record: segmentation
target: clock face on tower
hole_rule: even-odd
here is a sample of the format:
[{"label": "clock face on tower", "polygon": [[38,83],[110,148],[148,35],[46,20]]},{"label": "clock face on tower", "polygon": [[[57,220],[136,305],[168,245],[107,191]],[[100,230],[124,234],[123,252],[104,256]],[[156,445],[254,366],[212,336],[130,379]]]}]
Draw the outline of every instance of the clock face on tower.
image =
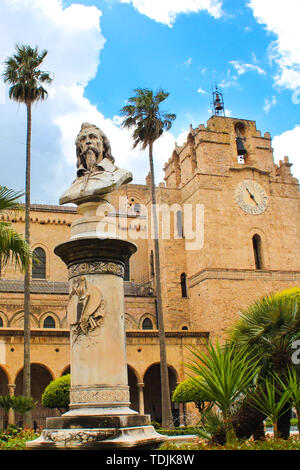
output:
[{"label": "clock face on tower", "polygon": [[254,214],[254,215],[263,213],[266,210],[268,202],[268,197],[265,191],[262,186],[253,180],[245,179],[238,184],[235,191],[235,197],[236,201],[243,211],[249,214]]}]

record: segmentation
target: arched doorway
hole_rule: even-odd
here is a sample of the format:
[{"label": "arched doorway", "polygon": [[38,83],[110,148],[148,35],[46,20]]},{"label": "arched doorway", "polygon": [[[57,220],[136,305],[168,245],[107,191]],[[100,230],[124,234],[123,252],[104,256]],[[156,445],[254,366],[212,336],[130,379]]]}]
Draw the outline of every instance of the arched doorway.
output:
[{"label": "arched doorway", "polygon": [[[0,366],[0,395],[9,395],[8,382],[8,378],[6,373]],[[4,411],[1,407],[0,409],[0,429],[4,429],[8,423],[6,422],[7,418],[5,415]]]},{"label": "arched doorway", "polygon": [[[45,366],[38,364],[31,364],[31,394],[34,399],[37,403],[35,407],[32,411],[32,421],[36,421],[39,428],[44,428],[46,423],[46,418],[51,417],[60,416],[60,412],[55,409],[44,408],[41,403],[41,397],[44,391],[47,386],[53,379],[53,378],[49,371]],[[15,395],[23,395],[23,370],[21,370],[17,376],[16,381],[16,388]],[[16,423],[23,422],[23,417],[16,413]]]},{"label": "arched doorway", "polygon": [[137,378],[133,369],[132,369],[129,365],[127,369],[128,371],[128,382],[130,394],[130,408],[138,412],[139,410],[139,399],[137,382]]},{"label": "arched doorway", "polygon": [[[151,414],[151,420],[161,423],[162,418],[161,403],[161,392],[160,369],[160,364],[154,364],[148,368],[144,376],[144,398],[145,414]],[[176,374],[172,368],[168,367],[168,371],[170,391],[171,396],[176,387],[177,381]],[[178,420],[178,411],[175,404],[171,401],[172,412],[173,418],[174,423],[176,424]]]}]

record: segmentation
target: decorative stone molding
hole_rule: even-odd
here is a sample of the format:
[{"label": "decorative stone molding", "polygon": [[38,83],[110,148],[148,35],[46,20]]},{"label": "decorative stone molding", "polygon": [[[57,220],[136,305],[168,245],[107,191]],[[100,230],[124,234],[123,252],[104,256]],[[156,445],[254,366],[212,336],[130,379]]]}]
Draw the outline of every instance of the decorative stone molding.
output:
[{"label": "decorative stone molding", "polygon": [[103,388],[99,387],[98,389],[85,387],[80,387],[76,386],[70,388],[70,408],[78,407],[76,406],[80,405],[89,406],[94,406],[96,403],[98,407],[100,404],[106,406],[112,403],[118,403],[127,404],[130,402],[129,391],[129,387],[121,388]]},{"label": "decorative stone molding", "polygon": [[300,281],[300,271],[283,271],[261,270],[232,269],[205,269],[190,277],[189,280],[189,286],[190,288],[204,281],[209,280],[256,280],[256,281],[261,279],[273,281]]},{"label": "decorative stone molding", "polygon": [[113,429],[114,430],[97,430],[93,431],[89,430],[89,431],[80,430],[72,432],[73,431],[55,431],[49,430],[43,432],[43,436],[46,441],[57,442],[65,442],[65,443],[74,441],[79,443],[96,442],[117,437],[119,432]]},{"label": "decorative stone molding", "polygon": [[89,262],[85,262],[73,264],[69,266],[69,280],[77,276],[85,275],[98,274],[112,274],[124,278],[124,272],[125,274],[124,265],[120,263],[108,261],[93,261]]}]

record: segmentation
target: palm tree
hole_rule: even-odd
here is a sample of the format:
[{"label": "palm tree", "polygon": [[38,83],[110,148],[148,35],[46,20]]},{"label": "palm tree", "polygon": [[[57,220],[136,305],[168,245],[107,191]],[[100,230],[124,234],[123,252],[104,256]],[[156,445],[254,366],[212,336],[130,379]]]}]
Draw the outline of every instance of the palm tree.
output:
[{"label": "palm tree", "polygon": [[[10,222],[1,219],[0,224],[0,266],[1,270],[6,267],[11,260],[21,271],[25,271],[29,267],[32,254],[30,247],[23,237],[13,229]],[[17,211],[21,209],[21,207],[18,201],[23,194],[14,191],[3,186],[0,186],[0,213],[5,213],[9,211]]]},{"label": "palm tree", "polygon": [[281,381],[280,377],[276,373],[272,377],[268,377],[258,386],[259,392],[259,397],[253,395],[251,399],[253,406],[266,416],[272,419],[274,431],[274,439],[278,438],[278,419],[286,412],[285,407],[291,400],[295,391],[296,391],[297,382],[290,382],[288,385]]},{"label": "palm tree", "polygon": [[195,375],[192,379],[198,387],[198,393],[211,403],[215,404],[221,410],[224,422],[226,441],[233,440],[236,436],[232,420],[234,407],[247,391],[252,384],[254,379],[259,372],[258,359],[252,356],[245,346],[237,351],[233,343],[225,344],[222,348],[217,341],[216,345],[208,344],[206,353],[196,349],[189,349],[193,356],[187,366]]},{"label": "palm tree", "polygon": [[[300,339],[300,289],[291,289],[270,296],[266,296],[252,304],[242,314],[240,319],[234,326],[231,332],[231,338],[237,347],[246,347],[260,356],[261,373],[261,377],[267,377],[271,374],[275,373],[280,377],[284,377],[288,369],[293,368],[292,359],[295,341]],[[290,404],[287,402],[285,412],[280,417],[278,421],[278,430],[282,437],[287,438],[289,434],[290,420]],[[241,430],[243,426],[241,421],[249,415],[249,407],[251,408],[251,401],[247,400],[240,410],[239,426]],[[253,423],[257,423],[256,419],[252,419]],[[250,433],[250,426],[246,425],[246,426]]]},{"label": "palm tree", "polygon": [[129,104],[122,108],[121,113],[124,118],[122,123],[122,127],[127,128],[134,128],[132,136],[134,142],[132,148],[136,148],[139,144],[143,150],[148,147],[149,152],[150,182],[154,236],[155,279],[157,303],[157,313],[159,334],[160,352],[161,395],[162,397],[162,425],[164,428],[173,427],[167,363],[165,336],[162,302],[160,272],[160,260],[158,234],[158,223],[156,209],[156,196],[153,157],[153,146],[155,141],[163,134],[164,130],[170,130],[172,123],[176,118],[176,114],[170,114],[160,111],[160,105],[169,95],[169,93],[161,89],[154,94],[151,89],[134,89],[135,95],[129,98]]},{"label": "palm tree", "polygon": [[[31,137],[32,115],[32,103],[44,100],[47,96],[47,92],[43,85],[52,83],[52,79],[48,73],[38,69],[47,55],[46,49],[39,53],[38,47],[32,48],[28,45],[17,45],[15,54],[5,60],[5,70],[3,74],[4,82],[11,85],[9,89],[9,97],[19,103],[25,103],[27,111],[27,127],[26,150],[25,199],[25,239],[30,245],[30,190],[31,180],[30,176],[31,172]],[[30,272],[28,267],[25,272],[24,281],[24,359],[23,382],[23,392],[25,397],[30,397],[31,393],[30,364]],[[29,413],[26,417],[26,424],[31,426],[31,417]]]}]

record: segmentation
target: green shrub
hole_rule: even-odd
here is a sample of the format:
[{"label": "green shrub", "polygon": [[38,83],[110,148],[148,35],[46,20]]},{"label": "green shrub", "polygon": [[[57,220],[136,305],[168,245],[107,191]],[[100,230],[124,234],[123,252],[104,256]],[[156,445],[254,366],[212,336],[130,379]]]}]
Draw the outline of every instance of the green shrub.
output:
[{"label": "green shrub", "polygon": [[209,445],[203,442],[195,443],[177,443],[167,442],[161,445],[159,449],[160,451],[165,450],[190,450],[194,451],[199,450],[209,450],[207,451],[216,450],[242,450],[242,451],[277,450],[285,451],[300,450],[300,442],[298,436],[292,436],[288,440],[280,439],[267,439],[264,441],[239,441],[237,440],[229,443],[223,446],[217,446]]},{"label": "green shrub", "polygon": [[158,428],[156,429],[159,434],[168,435],[168,436],[187,435],[196,435],[198,432],[198,427],[196,426],[188,426],[184,427],[177,427],[174,429],[162,429]]},{"label": "green shrub", "polygon": [[0,450],[26,450],[26,442],[36,439],[40,435],[32,430],[33,429],[28,429],[18,428],[15,426],[10,426],[7,430],[0,433]]},{"label": "green shrub", "polygon": [[57,408],[61,410],[68,410],[70,401],[69,397],[70,381],[70,373],[52,381],[46,388],[42,396],[42,405],[47,408]]},{"label": "green shrub", "polygon": [[[187,403],[191,402],[198,403],[205,401],[207,401],[207,397],[202,394],[199,384],[194,378],[188,378],[179,384],[178,384],[173,393],[172,397],[172,401],[178,403]],[[197,379],[200,380],[200,378]]]}]

